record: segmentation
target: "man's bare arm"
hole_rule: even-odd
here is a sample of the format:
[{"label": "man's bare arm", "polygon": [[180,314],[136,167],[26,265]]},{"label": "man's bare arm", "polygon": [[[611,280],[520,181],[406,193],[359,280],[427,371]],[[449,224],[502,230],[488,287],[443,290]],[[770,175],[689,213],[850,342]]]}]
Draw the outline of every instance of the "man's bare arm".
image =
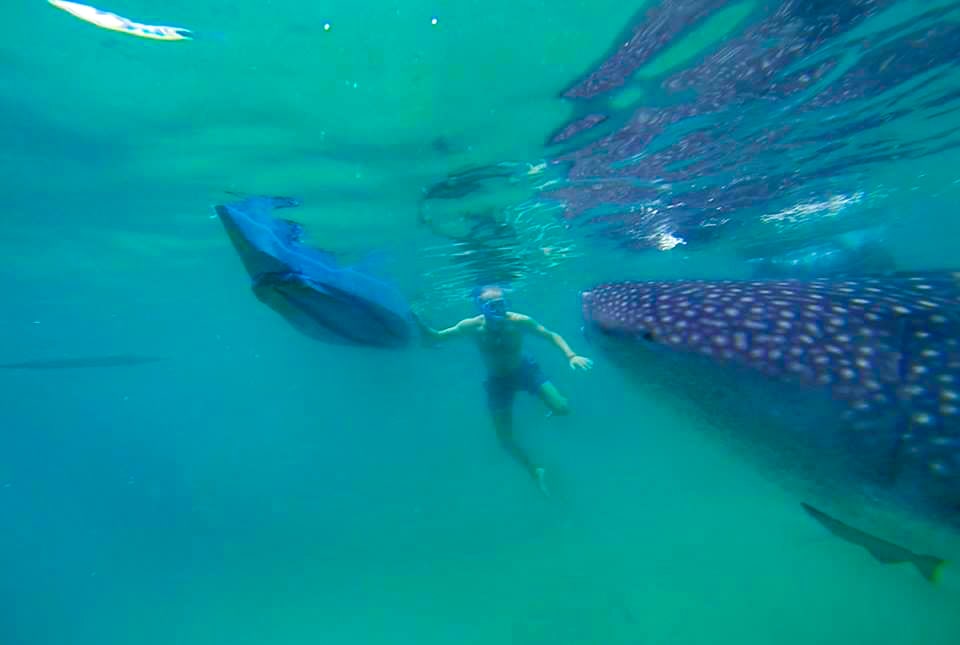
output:
[{"label": "man's bare arm", "polygon": [[468,332],[476,326],[473,319],[465,319],[450,327],[439,330],[434,329],[428,326],[414,313],[413,317],[419,328],[425,342],[429,344],[435,344],[444,341],[464,336]]},{"label": "man's bare arm", "polygon": [[530,317],[518,315],[521,321],[527,326],[529,331],[549,341],[561,350],[572,368],[589,369],[592,365],[592,360],[577,355],[561,335],[548,329]]}]

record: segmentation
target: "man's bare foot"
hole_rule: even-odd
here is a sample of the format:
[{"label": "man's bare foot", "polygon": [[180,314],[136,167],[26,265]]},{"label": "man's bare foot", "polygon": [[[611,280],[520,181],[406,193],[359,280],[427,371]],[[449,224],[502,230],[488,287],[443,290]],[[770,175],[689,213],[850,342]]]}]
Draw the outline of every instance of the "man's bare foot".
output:
[{"label": "man's bare foot", "polygon": [[545,478],[545,469],[541,467],[534,467],[534,476],[540,490],[546,497],[550,497],[550,492],[546,485]]}]

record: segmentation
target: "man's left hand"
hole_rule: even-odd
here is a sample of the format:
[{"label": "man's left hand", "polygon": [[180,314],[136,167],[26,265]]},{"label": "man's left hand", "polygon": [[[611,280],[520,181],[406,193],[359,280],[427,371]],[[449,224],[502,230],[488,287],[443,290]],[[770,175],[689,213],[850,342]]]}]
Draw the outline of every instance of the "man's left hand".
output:
[{"label": "man's left hand", "polygon": [[593,361],[588,358],[580,356],[574,356],[569,359],[569,365],[571,369],[575,370],[579,369],[585,371],[587,371],[591,369],[593,365]]}]

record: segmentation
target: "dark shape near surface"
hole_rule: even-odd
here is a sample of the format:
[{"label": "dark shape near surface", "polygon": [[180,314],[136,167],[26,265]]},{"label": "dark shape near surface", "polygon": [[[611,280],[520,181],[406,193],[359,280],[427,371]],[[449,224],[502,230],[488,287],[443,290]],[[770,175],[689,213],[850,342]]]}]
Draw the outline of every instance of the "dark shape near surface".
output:
[{"label": "dark shape near surface", "polygon": [[67,359],[36,360],[12,363],[0,364],[0,369],[63,369],[86,368],[121,367],[134,366],[156,362],[162,360],[161,358],[135,355],[115,355],[111,356],[88,357]]},{"label": "dark shape near surface", "polygon": [[[782,0],[740,4],[727,0],[660,0],[644,4],[622,32],[611,40],[609,52],[588,73],[561,93],[572,105],[571,118],[558,126],[548,140],[559,145],[548,162],[567,176],[543,188],[542,197],[564,203],[566,220],[574,220],[625,249],[658,249],[665,234],[685,240],[689,248],[739,236],[794,205],[817,206],[810,196],[836,195],[836,187],[860,185],[891,164],[935,156],[960,146],[960,130],[953,125],[952,114],[960,108],[956,77],[960,68],[960,22],[956,19],[958,2],[909,4],[895,0]],[[685,64],[663,65],[698,29],[727,22],[743,9],[736,27],[711,44],[705,33],[697,41],[707,47]]]},{"label": "dark shape near surface", "polygon": [[[590,338],[629,374],[680,399],[683,406],[712,426],[712,435],[729,444],[831,516],[851,521],[875,542],[862,537],[858,543],[877,546],[870,552],[888,557],[893,551],[880,548],[880,536],[891,544],[909,545],[910,552],[960,558],[960,273],[937,271],[809,280],[695,280],[618,282],[599,285],[582,294],[582,309]],[[850,526],[846,538],[856,537]]]},{"label": "dark shape near surface", "polygon": [[884,564],[895,564],[908,563],[914,566],[920,574],[930,582],[936,582],[938,571],[945,564],[944,560],[933,556],[917,554],[903,547],[859,530],[824,513],[806,503],[801,503],[803,509],[834,535],[845,541],[863,548],[870,553],[873,558]]},{"label": "dark shape near surface", "polygon": [[362,267],[342,265],[329,253],[302,243],[303,228],[295,222],[274,217],[273,211],[278,208],[296,207],[300,202],[289,197],[258,197],[216,207],[216,211],[253,282],[252,289],[259,300],[281,315],[299,331],[315,339],[332,343],[391,348],[405,346],[414,336],[414,327],[407,302],[395,286]]}]

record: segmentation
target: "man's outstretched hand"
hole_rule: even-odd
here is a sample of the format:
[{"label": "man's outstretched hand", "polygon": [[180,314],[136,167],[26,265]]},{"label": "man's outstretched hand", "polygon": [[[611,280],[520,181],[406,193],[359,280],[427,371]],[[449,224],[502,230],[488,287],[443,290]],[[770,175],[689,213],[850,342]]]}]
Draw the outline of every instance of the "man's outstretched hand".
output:
[{"label": "man's outstretched hand", "polygon": [[576,355],[569,359],[569,364],[570,368],[576,371],[577,370],[589,371],[593,366],[593,362],[591,359],[581,356]]},{"label": "man's outstretched hand", "polygon": [[420,331],[421,344],[424,346],[431,347],[436,346],[438,342],[435,336],[435,331],[424,323],[417,313],[411,310],[411,316]]}]

